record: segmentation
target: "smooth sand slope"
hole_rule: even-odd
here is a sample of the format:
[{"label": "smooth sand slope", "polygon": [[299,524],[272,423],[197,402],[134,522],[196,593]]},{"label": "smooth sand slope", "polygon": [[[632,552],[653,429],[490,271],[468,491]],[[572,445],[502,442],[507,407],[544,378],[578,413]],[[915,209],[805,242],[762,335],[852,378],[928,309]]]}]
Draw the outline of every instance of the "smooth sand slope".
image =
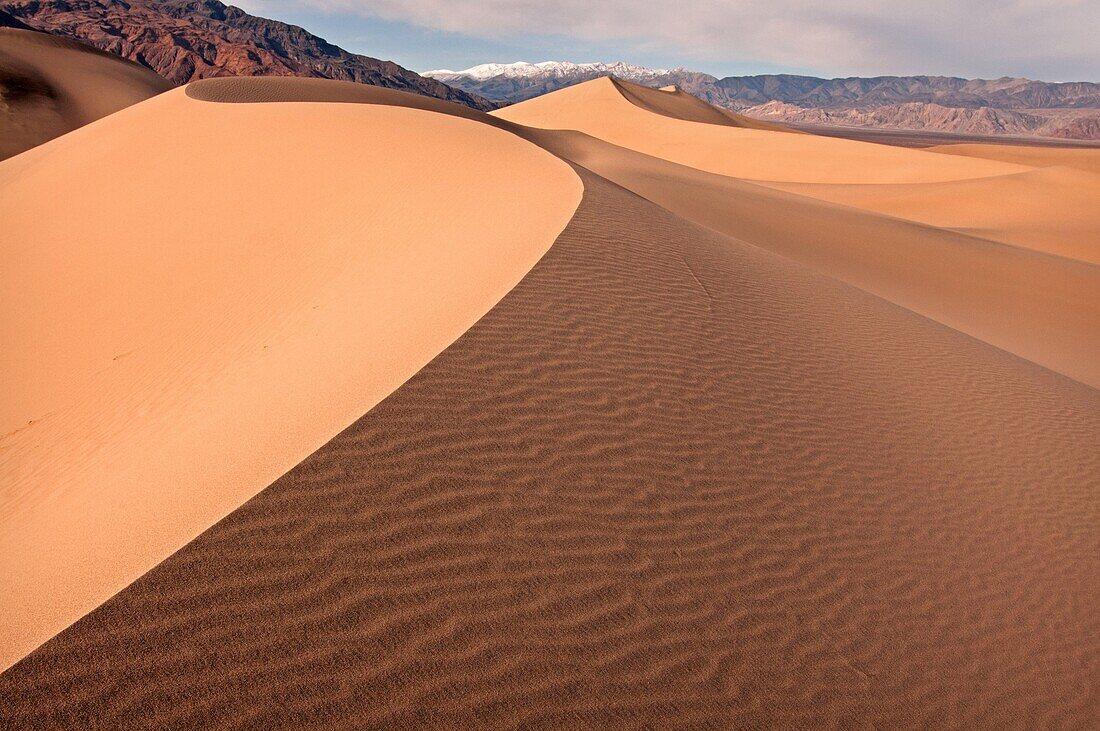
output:
[{"label": "smooth sand slope", "polygon": [[[1079,170],[1025,168],[1023,173],[938,183],[884,185],[765,184],[709,173],[606,143],[581,132],[528,130],[527,137],[687,219],[799,261],[1009,351],[1094,386],[1100,385],[1100,270],[1093,264],[1098,256],[1095,234],[1100,195],[1093,175]],[[849,190],[862,194],[858,208],[774,189],[788,187],[821,195]],[[921,216],[970,224],[974,231],[946,230],[920,222]],[[656,127],[652,139],[639,148],[661,147],[663,127]],[[798,162],[791,159],[780,175],[797,176]],[[948,156],[908,151],[923,156],[929,166]],[[593,92],[617,93],[615,86],[592,84]],[[874,209],[911,215],[916,221],[878,213]],[[703,156],[713,139],[704,139],[697,154]],[[1014,245],[975,235],[988,232]],[[890,148],[852,142],[873,150]],[[822,139],[805,135],[807,144]]]},{"label": "smooth sand slope", "polygon": [[0,160],[11,156],[171,88],[170,83],[145,67],[78,42],[28,30],[0,27]]},{"label": "smooth sand slope", "polygon": [[1100,265],[1100,173],[1091,173],[1072,167],[1046,167],[1015,174],[948,182],[886,185],[848,185],[769,183],[772,187],[798,194],[943,228],[948,228],[992,240]]},{"label": "smooth sand slope", "polygon": [[[106,599],[285,472],[384,397],[469,327],[526,273],[568,221],[581,197],[581,182],[567,164],[513,135],[468,120],[407,107],[334,103],[218,104],[192,99],[181,88],[102,120],[0,165],[0,213],[3,257],[0,443],[0,611],[0,665],[7,666]],[[330,94],[357,94],[368,86],[325,85]],[[270,86],[291,91],[311,81]]]},{"label": "smooth sand slope", "polygon": [[696,226],[585,172],[585,197],[574,219],[542,260],[495,308],[402,387],[300,466],[0,678],[0,704],[12,725],[52,728],[70,725],[189,727],[760,727],[1085,726],[1100,710],[1095,678],[1100,617],[1100,453],[1100,393],[753,246]]},{"label": "smooth sand slope", "polygon": [[[497,110],[492,115],[530,127],[564,130],[577,130],[618,146],[713,173],[760,180],[823,183],[873,183],[926,182],[962,179],[1024,171],[1028,168],[1008,163],[956,156],[946,157],[916,150],[772,130],[743,128],[731,123],[705,123],[698,109],[700,101],[682,93],[677,95],[691,100],[673,98],[673,93],[658,91],[604,77]],[[668,94],[661,113],[654,112],[654,103],[644,106],[629,100],[623,90],[638,95]],[[673,116],[675,108],[682,108],[679,117]]]},{"label": "smooth sand slope", "polygon": [[[460,129],[477,145],[471,160],[432,156],[431,176],[450,176],[450,195],[424,198],[472,216],[499,195],[466,175],[512,177],[510,185],[545,193],[560,174],[562,194],[503,203],[462,244],[497,240],[500,225],[553,237],[548,219],[573,216],[543,257],[516,274],[517,284],[453,342],[346,430],[184,547],[0,675],[0,726],[43,728],[151,726],[156,728],[651,727],[1088,727],[1100,713],[1100,454],[1100,391],[990,343],[1014,317],[1038,359],[1037,329],[1069,328],[1071,299],[1089,316],[1087,264],[685,167],[577,132],[532,129],[432,100],[328,84],[248,79],[203,83],[140,105],[109,120],[170,104],[228,127],[236,117],[278,126],[284,113],[307,115],[316,165],[356,175],[313,176],[316,192],[292,213],[321,212],[307,229],[355,231],[376,208],[331,209],[364,172],[359,144],[393,183],[441,138],[453,152]],[[354,402],[358,378],[372,379],[380,350],[344,348],[387,312],[412,328],[403,287],[393,286],[372,306],[339,310],[335,336],[292,362],[309,364],[308,380],[266,373],[280,403],[307,392],[311,409]],[[228,443],[261,459],[265,424],[243,419],[238,433],[208,432],[205,443]],[[362,123],[337,161],[324,156],[349,134],[317,135],[321,113]],[[239,207],[209,212],[246,251],[254,235]],[[937,305],[941,316],[987,318],[983,340],[915,313]],[[204,492],[213,454],[195,452],[196,475],[174,474],[191,498]],[[441,219],[420,215],[393,225],[393,234],[436,238]],[[416,275],[429,278],[437,248],[399,237],[394,252],[418,251]],[[381,288],[390,270],[353,266],[347,281]],[[579,207],[562,206],[578,183],[549,153],[574,163],[584,187]],[[295,251],[297,228],[281,222],[281,250]],[[488,277],[444,262],[459,284]],[[364,236],[331,255],[355,262]],[[270,301],[293,301],[288,283]],[[254,204],[277,194],[250,190]],[[311,256],[327,250],[308,235]]]},{"label": "smooth sand slope", "polygon": [[1074,167],[1093,173],[1100,173],[1100,147],[1076,148],[1065,148],[1013,145],[979,144],[950,144],[928,147],[927,151],[994,160],[1037,167],[1063,166]]}]

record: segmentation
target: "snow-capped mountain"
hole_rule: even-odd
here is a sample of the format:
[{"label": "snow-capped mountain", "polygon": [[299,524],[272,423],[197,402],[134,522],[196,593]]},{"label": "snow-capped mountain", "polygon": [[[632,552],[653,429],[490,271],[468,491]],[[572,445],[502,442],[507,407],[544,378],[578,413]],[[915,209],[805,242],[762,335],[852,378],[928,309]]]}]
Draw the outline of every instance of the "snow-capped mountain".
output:
[{"label": "snow-capped mountain", "polygon": [[651,69],[622,62],[608,63],[599,62],[591,63],[578,63],[559,61],[548,61],[537,63],[518,61],[513,63],[491,63],[478,65],[461,71],[443,70],[428,71],[421,74],[440,80],[453,77],[460,77],[484,80],[496,77],[519,78],[558,78],[593,75],[611,75],[631,81],[638,81],[668,74],[668,69]]},{"label": "snow-capped mountain", "polygon": [[559,61],[549,61],[534,63],[520,61],[512,63],[488,63],[460,71],[442,69],[423,72],[423,76],[429,77],[463,90],[476,90],[478,94],[497,101],[517,102],[588,80],[610,75],[624,80],[656,86],[675,84],[683,86],[702,80],[714,81],[713,77],[684,69],[653,69],[621,62],[609,63],[578,63]]},{"label": "snow-capped mountain", "polygon": [[1010,78],[988,80],[922,76],[826,79],[783,74],[718,78],[686,69],[653,69],[625,63],[580,63],[549,61],[482,64],[462,71],[438,70],[421,74],[468,93],[477,94],[499,104],[519,102],[578,83],[609,75],[653,87],[673,85],[714,105],[763,119],[805,124],[857,126],[986,134],[1038,135],[1074,139],[1100,139],[1100,84],[1087,82],[1054,83]]}]

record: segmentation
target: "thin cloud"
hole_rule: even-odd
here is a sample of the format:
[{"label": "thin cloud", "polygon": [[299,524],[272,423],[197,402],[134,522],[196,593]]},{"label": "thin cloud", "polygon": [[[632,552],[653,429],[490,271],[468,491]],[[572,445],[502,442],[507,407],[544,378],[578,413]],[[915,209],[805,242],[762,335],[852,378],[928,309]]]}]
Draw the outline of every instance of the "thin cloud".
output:
[{"label": "thin cloud", "polygon": [[[1100,3],[1095,0],[975,0],[929,0],[923,3],[862,0],[807,2],[803,0],[685,0],[643,3],[627,0],[291,0],[322,11],[355,14],[482,38],[511,39],[528,35],[558,34],[606,46],[610,52],[627,57],[632,48],[658,48],[684,57],[686,65],[695,59],[715,62],[746,60],[793,68],[810,68],[833,74],[934,73],[976,76],[1025,75],[1042,78],[1096,80],[1100,69],[1100,43],[1095,42],[1100,23]],[[263,0],[252,0],[250,7],[263,6]]]}]

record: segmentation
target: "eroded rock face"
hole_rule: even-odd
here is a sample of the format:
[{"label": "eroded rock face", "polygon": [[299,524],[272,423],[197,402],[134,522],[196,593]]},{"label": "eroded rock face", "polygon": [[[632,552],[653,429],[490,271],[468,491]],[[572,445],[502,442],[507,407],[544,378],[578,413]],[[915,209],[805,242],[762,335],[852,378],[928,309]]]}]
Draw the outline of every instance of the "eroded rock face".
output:
[{"label": "eroded rock face", "polygon": [[485,110],[495,107],[492,103],[477,95],[454,89],[436,80],[425,78],[394,63],[350,53],[296,26],[256,17],[215,0],[15,0],[2,6],[10,16],[32,28],[85,41],[97,47],[147,66],[173,83],[180,84],[204,78],[228,76],[293,76],[345,80],[415,92]]}]

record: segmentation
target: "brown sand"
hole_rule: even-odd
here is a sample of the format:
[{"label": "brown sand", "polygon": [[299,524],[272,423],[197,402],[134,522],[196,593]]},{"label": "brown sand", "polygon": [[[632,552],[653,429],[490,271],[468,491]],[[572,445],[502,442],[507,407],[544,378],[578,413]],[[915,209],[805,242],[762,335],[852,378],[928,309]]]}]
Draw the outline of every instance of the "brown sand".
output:
[{"label": "brown sand", "polygon": [[[511,134],[471,121],[405,107],[347,104],[220,105],[190,99],[181,88],[0,164],[0,219],[3,223],[3,328],[0,493],[0,667],[6,667],[122,588],[306,457],[402,383],[493,306],[547,250],[580,201],[581,182],[566,164]],[[75,179],[86,184],[59,203]]]},{"label": "brown sand", "polygon": [[689,224],[587,173],[585,198],[573,221],[527,277],[463,337],[352,427],[205,534],[0,677],[0,704],[12,726],[193,727],[582,727],[927,726],[1084,725],[1100,711],[1095,678],[1100,615],[1099,393],[774,255]]},{"label": "brown sand", "polygon": [[[455,144],[456,126],[511,131],[620,183],[580,168],[585,198],[548,253],[488,313],[392,394],[296,468],[0,676],[0,727],[99,727],[707,727],[1086,726],[1100,714],[1100,491],[1100,391],[1006,351],[995,326],[976,339],[883,299],[887,295],[915,310],[942,302],[940,318],[987,315],[983,327],[1020,321],[1029,355],[1042,362],[1036,327],[1088,332],[1058,298],[1077,298],[1087,319],[1091,265],[688,168],[577,133],[525,129],[473,112],[380,116],[343,104],[372,130],[356,143],[415,124],[417,145]],[[423,106],[409,95],[341,94],[318,83],[308,104],[195,105],[255,112],[274,121],[292,106],[312,120],[338,114],[320,99]],[[310,384],[314,407],[357,399],[354,388],[320,393],[331,373],[373,374],[378,352],[361,348],[327,358]],[[257,79],[194,86],[195,97],[224,101],[277,99],[290,88]],[[247,424],[240,433],[214,436],[249,452],[263,425]],[[496,209],[475,235],[491,239],[508,218]],[[386,169],[402,170],[402,147],[390,141]],[[822,273],[884,289],[878,297]],[[970,272],[971,300],[960,294],[960,269]],[[180,488],[193,494],[206,487],[200,473]],[[494,197],[455,202],[483,212]],[[305,390],[289,379],[277,401]],[[723,129],[646,112],[651,119]],[[355,338],[370,318],[340,330]]]},{"label": "brown sand", "polygon": [[[1100,386],[1100,268],[1078,261],[792,194],[745,181],[695,170],[600,142],[583,134],[534,130],[527,133],[528,138],[687,219],[796,260],[1009,351],[1094,386]],[[1087,210],[1079,209],[1079,225],[1088,226],[1091,219]],[[1081,250],[1095,253],[1095,246],[1082,239]],[[1044,196],[1043,200],[1059,206],[1053,197]],[[1006,206],[1001,212],[1011,217],[1013,210]],[[981,195],[975,195],[975,205],[983,205]]]},{"label": "brown sand", "polygon": [[0,27],[0,161],[74,129],[171,88],[170,83],[145,67],[78,42],[28,30]]}]

